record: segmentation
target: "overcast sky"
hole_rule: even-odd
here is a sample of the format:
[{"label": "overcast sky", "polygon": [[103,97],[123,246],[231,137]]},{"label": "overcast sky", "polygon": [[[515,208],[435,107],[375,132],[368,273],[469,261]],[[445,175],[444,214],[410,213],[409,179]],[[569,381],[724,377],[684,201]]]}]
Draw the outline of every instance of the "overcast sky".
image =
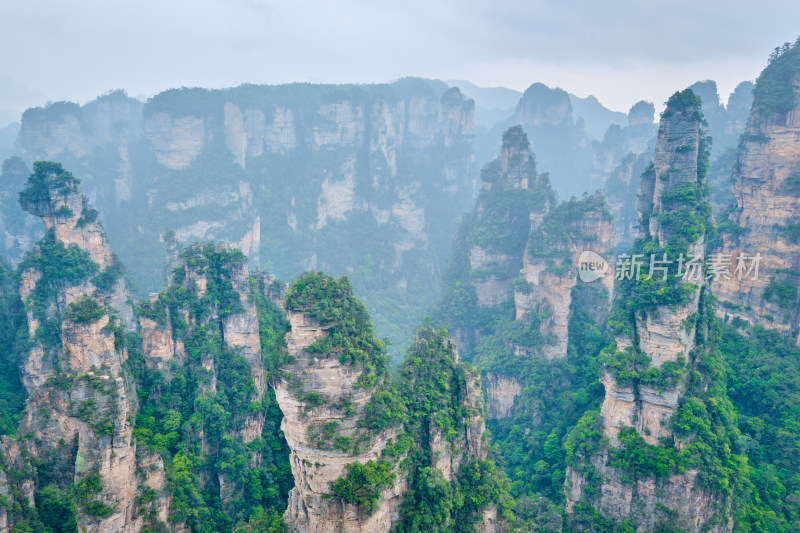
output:
[{"label": "overcast sky", "polygon": [[739,81],[756,78],[772,48],[800,35],[800,3],[796,0],[632,0],[512,0],[493,5],[485,1],[459,0],[346,0],[334,2],[243,0],[0,0],[0,109],[64,99],[83,103],[109,90],[123,87],[132,96],[153,94],[174,86],[228,87],[242,83],[327,82],[376,82],[408,75],[447,79],[467,79],[480,86],[505,86],[521,91],[536,81],[563,88],[579,96],[595,95],[609,108],[624,111],[641,98],[660,104],[673,92],[701,79],[716,79],[724,101]]}]

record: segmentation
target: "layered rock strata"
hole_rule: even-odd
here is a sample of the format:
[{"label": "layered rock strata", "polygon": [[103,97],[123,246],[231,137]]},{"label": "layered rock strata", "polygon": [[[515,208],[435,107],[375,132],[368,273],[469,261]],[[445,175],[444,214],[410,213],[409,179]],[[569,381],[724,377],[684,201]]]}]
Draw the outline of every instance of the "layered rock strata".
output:
[{"label": "layered rock strata", "polygon": [[733,171],[733,178],[730,188],[736,203],[721,215],[720,228],[724,243],[718,254],[723,273],[712,282],[712,289],[721,302],[719,313],[770,327],[786,333],[794,332],[800,324],[798,309],[798,288],[800,284],[800,239],[797,232],[800,222],[800,141],[800,71],[791,69],[785,79],[776,79],[776,68],[800,54],[800,48],[796,45],[766,68],[757,82],[757,87],[772,83],[784,88],[788,96],[785,107],[778,110],[770,108],[756,89],[756,96]]},{"label": "layered rock strata", "polygon": [[[19,447],[40,460],[50,460],[67,443],[75,442],[77,452],[71,468],[76,483],[97,475],[101,489],[90,495],[91,501],[79,502],[76,519],[81,531],[94,532],[116,531],[127,532],[141,531],[147,521],[135,504],[140,485],[155,490],[156,497],[149,506],[159,520],[166,520],[169,502],[161,460],[137,448],[132,435],[131,419],[137,408],[137,396],[131,379],[124,367],[127,353],[118,336],[124,335],[123,323],[130,320],[132,314],[123,280],[110,276],[105,284],[87,278],[90,273],[110,274],[115,262],[101,228],[80,193],[79,182],[57,165],[38,162],[21,202],[28,211],[41,217],[48,231],[47,236],[23,263],[20,294],[26,308],[30,349],[20,368],[27,391],[26,413],[18,433],[30,436],[8,450],[12,464],[19,461]],[[67,250],[75,263],[54,265],[53,249]],[[65,280],[56,280],[51,270],[73,268]],[[138,468],[143,464],[153,465],[147,472]]]},{"label": "layered rock strata", "polygon": [[[374,435],[359,427],[358,422],[375,389],[359,385],[364,369],[340,362],[338,352],[309,352],[309,347],[327,335],[326,329],[301,312],[288,311],[288,317],[291,327],[286,340],[288,353],[295,361],[287,370],[288,377],[274,384],[277,401],[284,415],[281,427],[291,450],[290,461],[296,484],[289,494],[289,503],[284,518],[293,531],[312,532],[388,532],[399,517],[399,508],[406,485],[404,474],[396,475],[393,484],[382,492],[377,510],[369,515],[356,505],[344,503],[330,496],[332,483],[346,474],[346,466],[356,462],[365,463],[378,460],[384,447],[399,434],[401,428],[389,429]],[[332,422],[336,428],[330,442],[337,438],[360,442],[357,451],[324,445],[314,431]],[[347,400],[350,409],[346,412],[333,406]],[[323,399],[322,405],[316,405],[309,400],[310,394]]]},{"label": "layered rock strata", "polygon": [[[523,267],[521,273],[524,284],[518,284],[514,293],[516,320],[523,320],[528,313],[542,315],[539,328],[546,341],[536,355],[546,359],[563,358],[567,355],[568,331],[571,315],[572,290],[579,281],[578,271],[589,257],[600,266],[598,256],[609,262],[602,276],[593,281],[604,286],[610,298],[613,293],[613,274],[609,254],[613,237],[613,221],[600,194],[587,199],[562,203],[551,211],[541,222],[532,216],[532,233],[523,258]],[[531,353],[530,349],[518,347],[516,353]],[[584,252],[592,252],[597,256],[588,256]]]},{"label": "layered rock strata", "polygon": [[[605,396],[600,413],[603,433],[611,448],[599,452],[590,459],[595,479],[600,479],[596,492],[586,495],[587,477],[573,468],[569,469],[566,482],[568,510],[585,497],[604,515],[620,522],[630,520],[643,531],[652,530],[658,523],[661,508],[668,508],[680,526],[691,531],[730,531],[731,523],[717,514],[727,503],[694,482],[698,471],[693,469],[663,477],[647,477],[631,480],[620,470],[609,464],[609,453],[622,445],[617,437],[623,428],[633,428],[647,445],[657,446],[664,442],[673,442],[679,447],[686,445],[674,435],[670,420],[678,408],[688,380],[687,372],[681,372],[664,383],[645,380],[644,376],[674,368],[692,367],[698,336],[697,331],[705,280],[703,273],[690,279],[692,286],[682,286],[687,295],[677,301],[646,305],[633,309],[628,326],[616,327],[615,354],[607,359],[601,380],[605,386]],[[701,226],[707,224],[708,204],[702,192],[706,175],[707,145],[699,99],[688,89],[672,97],[661,119],[653,167],[646,172],[642,181],[639,205],[642,233],[639,243],[652,243],[648,249],[658,254],[662,250],[681,251],[702,261],[706,255],[705,231],[691,232],[675,220],[697,220]],[[626,288],[615,303],[616,317],[625,317],[632,294]],[[636,377],[621,373],[622,369],[633,370]]]}]

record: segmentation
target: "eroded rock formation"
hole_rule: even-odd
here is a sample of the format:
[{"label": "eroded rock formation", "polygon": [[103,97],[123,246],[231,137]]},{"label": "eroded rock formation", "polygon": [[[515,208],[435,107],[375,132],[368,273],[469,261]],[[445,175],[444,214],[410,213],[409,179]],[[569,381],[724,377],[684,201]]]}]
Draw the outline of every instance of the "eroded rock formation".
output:
[{"label": "eroded rock formation", "polygon": [[540,219],[547,213],[554,198],[546,176],[537,176],[535,162],[527,137],[520,127],[508,129],[504,135],[500,156],[484,168],[481,175],[483,192],[478,199],[475,211],[475,220],[469,246],[469,267],[471,284],[474,288],[478,305],[488,307],[500,305],[513,296],[513,283],[523,265],[525,238],[532,220]]},{"label": "eroded rock formation", "polygon": [[[398,322],[408,323],[408,330],[433,302],[443,264],[441,250],[449,247],[459,216],[471,206],[476,179],[472,170],[473,102],[441,82],[406,78],[390,85],[333,85],[245,86],[222,90],[186,89],[165,91],[144,104],[118,91],[84,106],[62,103],[29,110],[23,118],[20,146],[26,164],[46,156],[85,168],[84,188],[98,210],[133,283],[145,293],[161,289],[163,257],[159,251],[144,252],[143,243],[166,238],[165,231],[179,243],[223,240],[245,251],[253,266],[260,266],[262,243],[269,243],[268,269],[286,280],[309,268],[348,274],[369,303],[379,329],[396,335]],[[7,248],[21,248],[32,239],[27,228],[8,227]],[[408,279],[421,269],[425,271],[423,286]],[[392,340],[398,347],[410,341],[410,333]],[[376,285],[366,272],[374,273],[386,280]]]},{"label": "eroded rock formation", "polygon": [[[691,531],[730,531],[732,522],[727,511],[731,501],[695,482],[698,469],[670,470],[668,476],[631,472],[624,455],[631,446],[673,446],[680,449],[692,441],[694,437],[677,436],[672,420],[683,398],[689,380],[687,368],[696,370],[704,338],[702,317],[706,312],[707,299],[704,273],[675,272],[663,273],[663,290],[657,281],[648,283],[633,272],[630,286],[622,282],[609,323],[616,334],[616,344],[603,359],[605,395],[598,421],[608,447],[600,445],[583,470],[571,465],[566,480],[568,509],[585,499],[604,515],[618,522],[629,520],[638,530],[649,531],[665,520]],[[643,176],[639,206],[642,234],[632,253],[648,251],[642,273],[654,280],[662,277],[659,271],[649,271],[650,257],[676,260],[679,252],[703,260],[706,255],[705,229],[710,223],[710,207],[704,187],[707,170],[708,147],[699,100],[689,89],[671,98],[661,120],[653,165]],[[669,295],[670,285],[681,292]]]},{"label": "eroded rock formation", "polygon": [[[385,446],[401,432],[399,426],[374,434],[359,425],[364,416],[365,408],[375,392],[375,387],[364,385],[364,369],[340,362],[340,350],[311,353],[308,348],[327,335],[326,329],[301,312],[288,312],[291,330],[287,335],[287,349],[294,362],[288,369],[288,377],[275,384],[276,397],[284,415],[281,427],[291,450],[291,465],[296,484],[290,493],[285,519],[294,531],[313,532],[388,532],[399,517],[399,508],[406,485],[404,474],[398,472],[392,484],[381,492],[379,505],[373,513],[367,513],[357,505],[330,498],[332,483],[346,475],[346,466],[356,462],[365,463],[379,460]],[[347,409],[335,407],[347,403]]]},{"label": "eroded rock formation", "polygon": [[[396,379],[390,380],[382,344],[374,339],[368,315],[360,302],[352,296],[352,290],[346,278],[336,280],[317,272],[302,275],[287,291],[286,308],[291,328],[285,340],[289,357],[273,387],[284,418],[281,426],[291,451],[290,461],[295,482],[284,517],[292,532],[388,532],[397,526],[410,528],[433,521],[446,528],[458,523],[482,524],[483,531],[499,531],[505,522],[504,487],[488,454],[481,386],[478,374],[460,362],[453,340],[443,331],[421,327]],[[496,493],[476,504],[455,499],[466,483],[497,483]],[[424,494],[431,489],[431,482],[442,489],[437,516],[423,516],[430,510]]]},{"label": "eroded rock formation", "polygon": [[[156,520],[166,521],[168,504],[161,459],[138,447],[133,439],[131,421],[137,408],[137,397],[133,381],[123,365],[128,355],[125,346],[125,324],[132,322],[132,313],[124,283],[103,233],[76,180],[58,165],[38,162],[20,201],[28,211],[42,218],[47,229],[45,237],[22,264],[20,295],[26,307],[28,336],[32,342],[20,369],[28,395],[25,415],[17,434],[26,435],[17,442],[6,439],[7,460],[16,468],[22,467],[30,456],[45,462],[68,456],[60,466],[83,491],[76,508],[76,523],[83,531],[94,532],[114,531],[137,532],[148,522],[145,511],[152,511]],[[155,496],[147,506],[137,509],[137,495],[143,487],[153,490]],[[74,457],[69,457],[69,449],[74,446]],[[143,464],[153,466],[146,470],[139,469]]]},{"label": "eroded rock formation", "polygon": [[775,108],[756,89],[756,96],[733,172],[733,181],[730,188],[736,203],[720,215],[723,244],[719,257],[724,273],[713,281],[712,288],[721,301],[720,314],[739,318],[755,324],[761,323],[787,333],[794,331],[800,323],[798,311],[798,289],[800,282],[797,272],[800,261],[800,240],[797,233],[800,207],[800,146],[797,139],[800,134],[800,71],[791,68],[780,75],[781,64],[791,61],[800,53],[800,48],[796,46],[765,69],[757,83],[757,87],[771,84],[783,87],[787,95],[782,106]]},{"label": "eroded rock formation", "polygon": [[[614,225],[600,193],[595,196],[578,201],[574,200],[558,205],[540,221],[532,216],[532,231],[523,259],[522,278],[525,283],[516,284],[514,294],[516,321],[525,320],[527,314],[542,316],[539,327],[545,341],[536,355],[549,359],[567,357],[568,331],[571,314],[572,290],[579,281],[578,274],[582,252],[592,252],[609,261]],[[598,280],[592,280],[605,287],[610,298],[613,293],[613,277],[610,265]],[[517,352],[531,354],[532,350],[523,346],[518,348]]]}]

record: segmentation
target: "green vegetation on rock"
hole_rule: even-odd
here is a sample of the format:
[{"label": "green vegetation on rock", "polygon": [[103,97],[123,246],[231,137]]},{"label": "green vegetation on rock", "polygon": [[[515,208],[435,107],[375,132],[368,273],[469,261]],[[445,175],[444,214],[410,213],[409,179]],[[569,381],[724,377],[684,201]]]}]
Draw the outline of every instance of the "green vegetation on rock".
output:
[{"label": "green vegetation on rock", "polygon": [[754,104],[763,114],[774,113],[784,114],[790,111],[795,105],[796,98],[795,89],[792,82],[796,79],[797,72],[800,71],[800,37],[793,45],[786,43],[781,47],[775,49],[770,57],[769,64],[761,73],[757,79],[755,88],[753,92],[755,100]]},{"label": "green vegetation on rock", "polygon": [[[194,532],[229,530],[235,527],[251,528],[258,523],[269,523],[271,528],[279,528],[271,513],[282,513],[286,504],[286,496],[293,483],[288,460],[288,448],[279,429],[282,416],[271,388],[260,401],[255,401],[255,389],[248,364],[242,355],[223,340],[222,319],[242,311],[239,294],[232,286],[232,272],[245,260],[241,252],[224,250],[209,244],[192,246],[181,254],[185,264],[175,269],[172,283],[152,305],[148,302],[139,309],[163,326],[171,329],[173,337],[184,343],[186,356],[183,362],[174,361],[162,370],[154,370],[144,364],[140,340],[135,338],[129,349],[129,366],[139,385],[140,408],[136,418],[134,434],[139,444],[161,454],[164,459],[172,498],[171,519],[178,523],[183,522]],[[264,278],[254,276],[249,280],[248,297],[257,308],[263,363],[269,374],[278,368],[287,325],[280,310],[265,297],[266,288]],[[248,444],[236,436],[250,416],[264,416],[264,431]],[[220,501],[218,484],[207,480],[222,477],[238,497]],[[216,393],[208,385],[212,377],[203,365],[213,360]],[[196,282],[199,278],[204,280],[205,294],[199,294]]]},{"label": "green vegetation on rock", "polygon": [[19,336],[24,335],[25,321],[23,307],[17,288],[17,279],[12,269],[4,260],[0,259],[0,436],[14,432],[23,412],[25,399],[25,391],[22,385],[19,366],[24,355],[24,344]]},{"label": "green vegetation on rock", "polygon": [[106,314],[105,309],[93,299],[87,295],[84,295],[68,305],[65,315],[65,319],[78,324],[87,324],[96,322]]},{"label": "green vegetation on rock", "polygon": [[344,502],[360,506],[367,514],[371,514],[376,510],[378,501],[383,490],[391,485],[396,475],[392,471],[392,463],[384,460],[372,461],[362,464],[357,461],[346,466],[346,475],[338,479],[332,484],[332,494]]},{"label": "green vegetation on rock", "polygon": [[[75,192],[78,181],[70,172],[65,171],[59,163],[36,161],[33,165],[33,172],[28,179],[25,190],[19,193],[20,203],[25,210],[35,214],[49,214],[41,209],[48,208],[51,201],[51,194],[64,195]],[[61,209],[69,210],[68,206],[61,206]],[[52,214],[58,215],[58,211]]]},{"label": "green vegetation on rock", "polygon": [[[476,451],[464,449],[466,428],[476,416],[484,416],[468,404],[468,382],[477,379],[476,371],[457,360],[454,342],[443,330],[435,330],[427,325],[418,329],[416,338],[400,371],[398,385],[408,408],[408,420],[405,427],[415,444],[408,452],[409,489],[404,496],[398,532],[447,531],[473,531],[484,510],[490,507],[497,508],[499,520],[513,520],[513,502],[509,494],[508,481],[492,460],[483,460],[470,454]],[[464,456],[460,467],[449,482],[435,467],[437,458],[432,446],[437,433],[449,446],[450,453]]]},{"label": "green vegetation on rock", "polygon": [[328,334],[308,349],[312,352],[339,352],[341,362],[353,365],[362,364],[368,369],[368,373],[374,373],[378,376],[384,375],[388,370],[388,361],[383,343],[374,338],[372,323],[368,312],[364,306],[353,294],[353,290],[346,275],[337,280],[318,272],[312,272],[301,275],[293,284],[286,295],[286,309],[293,312],[301,312],[326,329]]}]

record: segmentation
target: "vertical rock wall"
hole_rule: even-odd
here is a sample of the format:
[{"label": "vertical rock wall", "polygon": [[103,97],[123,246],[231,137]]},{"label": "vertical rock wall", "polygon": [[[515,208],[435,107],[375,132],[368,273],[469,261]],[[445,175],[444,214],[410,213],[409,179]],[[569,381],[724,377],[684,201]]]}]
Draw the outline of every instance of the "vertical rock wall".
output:
[{"label": "vertical rock wall", "polygon": [[[794,103],[786,112],[770,112],[756,99],[743,137],[730,188],[736,204],[721,216],[723,244],[721,251],[728,264],[725,275],[713,281],[712,288],[721,301],[720,314],[743,319],[755,324],[760,324],[788,333],[795,331],[800,323],[798,311],[798,290],[800,279],[797,274],[800,263],[800,239],[797,234],[800,211],[800,73],[795,71],[784,83],[794,97]],[[756,256],[760,257],[757,273],[749,271]],[[745,268],[743,272],[736,271],[741,260]],[[799,54],[797,47],[786,54]],[[771,67],[767,67],[763,75],[769,76]]]},{"label": "vertical rock wall", "polygon": [[[124,324],[131,321],[132,313],[123,280],[118,277],[103,293],[84,277],[54,284],[52,269],[66,270],[77,267],[73,264],[53,264],[54,258],[35,248],[22,273],[20,294],[26,308],[31,345],[28,355],[22,362],[23,381],[28,393],[25,418],[18,433],[24,436],[19,444],[39,460],[50,461],[65,444],[77,441],[77,451],[72,468],[76,484],[91,476],[99,476],[101,491],[89,495],[93,500],[79,502],[76,517],[79,527],[88,532],[133,532],[141,529],[146,521],[136,508],[136,496],[140,486],[148,486],[156,491],[157,496],[151,506],[159,520],[166,520],[168,503],[161,460],[138,450],[133,440],[131,422],[137,407],[136,389],[123,366],[127,353],[117,336],[124,334]],[[53,245],[47,245],[47,237],[40,246],[61,246],[75,254],[84,254],[84,265],[91,265],[102,274],[114,265],[114,260],[99,223],[93,220],[85,198],[81,196],[79,183],[57,165],[45,164],[34,171],[40,182],[29,181],[28,192],[34,192],[23,200],[24,207],[44,220]],[[95,311],[87,317],[76,312],[79,306]],[[147,472],[137,470],[142,461],[154,466]],[[119,318],[109,313],[113,308]]]},{"label": "vertical rock wall", "polygon": [[[311,532],[388,532],[398,517],[403,492],[406,488],[404,474],[396,475],[392,486],[383,491],[377,510],[369,515],[358,507],[330,497],[332,483],[346,474],[346,466],[357,461],[363,464],[380,458],[383,449],[389,441],[398,435],[400,428],[386,430],[376,435],[370,434],[357,423],[374,392],[374,387],[363,387],[358,383],[364,369],[340,362],[338,353],[309,352],[307,348],[328,334],[326,330],[303,313],[289,311],[288,316],[292,329],[287,335],[287,349],[294,362],[286,371],[288,376],[274,385],[277,399],[284,416],[281,427],[291,450],[290,457],[295,486],[290,493],[285,519],[294,531]],[[360,442],[357,453],[350,449],[338,449],[332,444],[336,438],[345,438]],[[315,431],[331,422],[337,423],[333,436],[321,439]],[[351,408],[349,413],[333,406],[346,398]],[[311,403],[309,392],[322,399],[322,404]]]},{"label": "vertical rock wall", "polygon": [[[645,377],[675,364],[676,368],[693,367],[698,327],[705,280],[702,273],[682,300],[661,305],[645,305],[633,310],[629,325],[617,328],[615,354],[607,359],[601,381],[605,387],[605,398],[601,409],[602,431],[612,451],[621,445],[617,437],[623,428],[633,428],[646,444],[656,446],[670,441],[679,448],[687,444],[675,438],[670,419],[678,408],[688,380],[686,371],[657,385]],[[672,96],[661,120],[653,167],[643,178],[640,196],[640,217],[642,224],[641,248],[634,247],[634,252],[650,250],[660,256],[662,250],[682,251],[703,261],[706,255],[706,239],[703,228],[697,232],[686,231],[686,225],[674,223],[678,216],[681,221],[702,220],[710,208],[701,193],[687,196],[679,193],[683,191],[699,191],[704,186],[705,130],[698,100],[691,90]],[[591,460],[592,477],[600,484],[591,492],[586,491],[587,477],[571,467],[566,476],[568,510],[585,498],[604,515],[617,521],[630,520],[641,530],[650,530],[658,524],[661,508],[670,509],[679,524],[690,531],[730,531],[732,523],[723,510],[731,503],[694,483],[698,471],[693,469],[663,477],[630,478],[622,471],[609,464],[609,449],[601,449]],[[620,294],[614,308],[625,317],[634,292]],[[634,377],[622,373],[620,368],[634,372]],[[642,273],[647,274],[649,265],[645,265]]]}]

